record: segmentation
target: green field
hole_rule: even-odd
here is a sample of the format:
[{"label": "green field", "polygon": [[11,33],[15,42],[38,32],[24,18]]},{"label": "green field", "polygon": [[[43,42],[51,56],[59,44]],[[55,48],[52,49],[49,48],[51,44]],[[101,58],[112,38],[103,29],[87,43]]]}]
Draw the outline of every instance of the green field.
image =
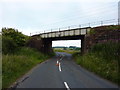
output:
[{"label": "green field", "polygon": [[54,52],[65,52],[70,54],[79,53],[80,53],[80,50],[64,50],[58,49],[54,49]]}]

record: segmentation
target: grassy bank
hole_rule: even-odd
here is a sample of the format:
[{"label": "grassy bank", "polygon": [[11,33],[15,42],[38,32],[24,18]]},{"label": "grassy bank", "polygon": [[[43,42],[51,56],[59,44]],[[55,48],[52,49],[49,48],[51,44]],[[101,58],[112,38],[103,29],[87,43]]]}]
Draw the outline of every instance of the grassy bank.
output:
[{"label": "grassy bank", "polygon": [[119,77],[120,75],[118,67],[119,69],[119,62],[120,58],[119,54],[120,44],[116,43],[108,42],[109,43],[102,44],[98,44],[93,47],[92,48],[89,53],[86,53],[88,54],[82,56],[78,54],[75,54],[73,55],[75,59],[76,63],[89,70],[99,75],[100,76],[113,82],[120,85],[120,77]]},{"label": "grassy bank", "polygon": [[7,88],[8,87],[20,77],[30,70],[30,69],[39,63],[43,62],[44,61],[50,57],[50,55],[48,56],[49,55],[45,55],[41,53],[36,50],[29,48],[25,47],[23,48],[22,48],[17,52],[15,54],[11,54],[3,55],[2,58],[2,66],[3,64],[2,69],[2,81],[3,79],[2,83],[2,87],[5,88]]}]

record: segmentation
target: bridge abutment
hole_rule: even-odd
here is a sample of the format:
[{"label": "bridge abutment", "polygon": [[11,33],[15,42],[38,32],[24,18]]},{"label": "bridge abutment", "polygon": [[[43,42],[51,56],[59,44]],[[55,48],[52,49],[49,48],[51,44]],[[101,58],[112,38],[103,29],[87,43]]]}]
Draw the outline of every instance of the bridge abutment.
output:
[{"label": "bridge abutment", "polygon": [[118,28],[120,28],[120,25],[116,26],[112,25],[108,26],[103,26],[91,28],[90,27],[86,28],[78,28],[69,30],[59,31],[50,32],[36,35],[32,36],[31,40],[29,42],[28,46],[33,47],[31,48],[35,48],[40,51],[44,53],[49,53],[53,52],[52,47],[52,41],[59,40],[81,40],[81,51],[82,55],[89,51],[92,47],[93,46],[98,43],[104,43],[110,41],[114,42],[118,42],[119,41],[119,37],[118,37],[119,35],[120,37]]},{"label": "bridge abutment", "polygon": [[86,53],[86,36],[84,34],[81,38],[81,53],[82,55]]},{"label": "bridge abutment", "polygon": [[[53,39],[49,38],[40,38],[39,36],[37,37],[36,35],[34,38],[33,36],[29,42],[28,41],[28,46],[34,48],[35,48],[41,52],[46,53],[44,54],[49,54],[53,53],[52,44]],[[86,53],[86,36],[84,35],[80,35],[82,36],[75,37],[81,39],[81,53],[82,55]],[[67,37],[67,38],[65,38],[62,40],[69,38],[68,39],[68,41],[70,37]],[[58,38],[57,37],[57,39],[58,39]]]},{"label": "bridge abutment", "polygon": [[48,54],[53,52],[52,45],[52,40],[50,39],[43,39],[42,42],[43,40],[43,44],[42,51],[46,54]]}]

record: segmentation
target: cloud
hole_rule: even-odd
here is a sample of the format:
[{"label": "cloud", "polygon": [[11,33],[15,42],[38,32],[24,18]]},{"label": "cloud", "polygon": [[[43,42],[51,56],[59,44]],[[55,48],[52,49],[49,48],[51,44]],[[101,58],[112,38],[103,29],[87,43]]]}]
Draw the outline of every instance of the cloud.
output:
[{"label": "cloud", "polygon": [[120,0],[113,0],[115,1],[111,0],[1,0],[1,2],[25,2],[23,3],[28,2],[118,2]]},{"label": "cloud", "polygon": [[[0,6],[0,10],[2,6],[2,19],[3,21],[0,20],[1,25],[4,27],[12,27],[18,29],[22,28],[28,32],[33,30],[33,32],[37,30],[40,30],[41,28],[46,30],[47,29],[56,28],[65,27],[69,25],[75,25],[84,23],[88,23],[99,19],[100,20],[106,19],[106,16],[109,20],[110,15],[111,15],[111,18],[115,15],[111,14],[109,15],[109,13],[114,12],[115,12],[114,8],[109,6],[109,3],[107,3],[108,0],[106,0],[105,3],[102,3],[103,0],[100,0],[101,3],[97,3],[100,1],[98,0],[95,1],[97,2],[93,2],[94,0],[73,0],[52,0],[23,0],[2,0],[2,2]],[[109,11],[108,13],[103,13],[108,9],[109,9]],[[113,0],[114,2],[118,0]],[[112,6],[114,4],[116,3],[112,3]],[[103,17],[103,19],[99,18],[102,17]],[[28,31],[27,28],[30,28]],[[111,12],[110,9],[112,9]],[[112,1],[110,0],[108,1]],[[103,9],[103,12],[102,11]],[[107,15],[104,15],[105,14]]]}]

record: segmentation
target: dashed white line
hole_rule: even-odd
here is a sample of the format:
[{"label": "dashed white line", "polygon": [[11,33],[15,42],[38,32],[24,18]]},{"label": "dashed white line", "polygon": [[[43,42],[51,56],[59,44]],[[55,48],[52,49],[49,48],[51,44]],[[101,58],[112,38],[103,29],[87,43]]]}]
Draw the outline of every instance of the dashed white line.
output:
[{"label": "dashed white line", "polygon": [[62,59],[61,57],[60,62]]},{"label": "dashed white line", "polygon": [[59,70],[61,73],[61,65],[59,61]]},{"label": "dashed white line", "polygon": [[58,60],[57,63],[58,65]]},{"label": "dashed white line", "polygon": [[71,90],[70,89],[68,85],[65,81],[64,84],[67,89],[67,90]]}]

